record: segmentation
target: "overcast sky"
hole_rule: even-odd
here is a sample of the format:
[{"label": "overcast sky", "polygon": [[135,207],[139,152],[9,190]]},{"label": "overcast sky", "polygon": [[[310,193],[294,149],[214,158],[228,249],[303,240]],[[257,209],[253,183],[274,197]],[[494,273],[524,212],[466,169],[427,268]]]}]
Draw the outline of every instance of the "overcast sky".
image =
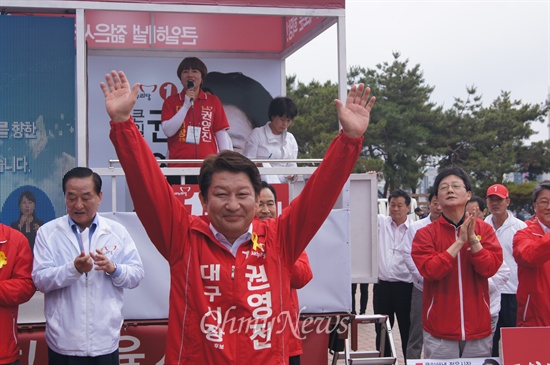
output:
[{"label": "overcast sky", "polygon": [[[401,59],[409,59],[411,65],[420,64],[427,84],[435,87],[431,100],[447,108],[451,108],[455,97],[465,98],[467,86],[475,85],[483,98],[484,105],[488,106],[503,90],[511,92],[511,97],[529,103],[542,103],[548,97],[550,82],[550,0],[492,1],[443,0],[431,1],[407,0],[346,0],[346,31],[347,65],[357,65],[367,68],[374,68],[377,63],[392,62],[392,51],[401,52]],[[308,83],[313,79],[323,82],[329,80],[337,82],[337,59],[336,26],[335,25],[286,60],[287,75],[295,74],[301,82]],[[548,129],[546,123],[534,123],[532,128],[540,132],[532,140],[549,139]]]}]

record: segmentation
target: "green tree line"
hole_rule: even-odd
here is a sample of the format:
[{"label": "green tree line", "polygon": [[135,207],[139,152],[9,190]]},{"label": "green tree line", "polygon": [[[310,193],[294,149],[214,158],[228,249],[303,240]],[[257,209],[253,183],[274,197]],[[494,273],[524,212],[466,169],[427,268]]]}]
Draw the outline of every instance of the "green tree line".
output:
[{"label": "green tree line", "polygon": [[[465,97],[456,97],[452,107],[445,109],[429,100],[435,87],[426,84],[420,64],[409,65],[409,59],[402,60],[400,53],[394,52],[392,61],[379,64],[372,70],[357,66],[350,67],[347,77],[348,88],[357,83],[363,83],[370,87],[377,98],[359,161],[356,166],[355,172],[378,171],[382,173],[385,183],[383,194],[399,187],[415,192],[428,167],[440,169],[453,165],[460,166],[471,175],[475,194],[483,196],[485,189],[495,183],[502,183],[503,174],[511,172],[525,173],[531,181],[542,173],[550,171],[550,141],[536,142],[529,145],[525,142],[535,133],[531,124],[543,122],[548,109],[548,103],[532,104],[512,99],[510,91],[504,91],[487,106],[475,86],[467,87]],[[338,97],[338,85],[329,81],[322,84],[316,81],[306,84],[299,82],[293,74],[287,78],[287,95],[295,101],[300,113],[295,119],[291,129],[299,145],[299,158],[322,158],[338,129],[337,115],[332,101]]]}]

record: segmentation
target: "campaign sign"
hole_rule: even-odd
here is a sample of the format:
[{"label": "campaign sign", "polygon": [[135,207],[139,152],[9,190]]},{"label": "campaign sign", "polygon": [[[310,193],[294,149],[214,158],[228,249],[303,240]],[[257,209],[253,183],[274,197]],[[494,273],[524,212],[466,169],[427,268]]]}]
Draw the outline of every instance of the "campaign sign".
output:
[{"label": "campaign sign", "polygon": [[466,358],[444,359],[437,359],[407,360],[407,365],[500,365],[502,361],[498,358],[494,357],[484,357],[480,358]]},{"label": "campaign sign", "polygon": [[[196,215],[203,215],[203,208],[199,196],[199,185],[195,184],[190,184],[188,185],[172,185],[175,196],[181,201],[191,214]],[[281,213],[284,208],[289,205],[289,191],[288,184],[272,184],[277,194],[277,212]]]},{"label": "campaign sign", "polygon": [[514,328],[501,328],[502,354],[503,364],[508,365],[533,365],[550,364],[550,327],[518,327]]}]

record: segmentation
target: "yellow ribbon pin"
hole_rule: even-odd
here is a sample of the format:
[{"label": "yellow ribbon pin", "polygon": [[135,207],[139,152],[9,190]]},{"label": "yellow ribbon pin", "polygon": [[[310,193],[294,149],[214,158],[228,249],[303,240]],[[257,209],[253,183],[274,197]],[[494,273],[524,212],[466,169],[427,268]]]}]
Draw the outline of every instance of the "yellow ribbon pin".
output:
[{"label": "yellow ribbon pin", "polygon": [[481,243],[482,236],[481,235],[477,235],[476,237]]},{"label": "yellow ribbon pin", "polygon": [[264,251],[263,246],[263,244],[258,242],[258,235],[254,232],[253,231],[251,239],[253,243],[253,249],[255,252],[258,248]]},{"label": "yellow ribbon pin", "polygon": [[5,265],[7,265],[8,261],[7,261],[5,253],[2,251],[0,251],[0,268],[1,268]]}]

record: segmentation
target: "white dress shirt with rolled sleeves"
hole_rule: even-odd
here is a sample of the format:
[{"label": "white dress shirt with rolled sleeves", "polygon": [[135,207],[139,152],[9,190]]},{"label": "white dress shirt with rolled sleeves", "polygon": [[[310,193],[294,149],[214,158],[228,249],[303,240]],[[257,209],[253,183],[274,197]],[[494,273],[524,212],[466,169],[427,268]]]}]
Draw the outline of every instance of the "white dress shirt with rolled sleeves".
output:
[{"label": "white dress shirt with rolled sleeves", "polygon": [[403,240],[408,229],[413,221],[408,217],[404,223],[398,226],[396,224],[391,217],[379,214],[378,217],[378,253],[379,271],[378,276],[380,280],[395,282],[403,282],[412,283],[412,276],[403,259],[402,250]]}]

